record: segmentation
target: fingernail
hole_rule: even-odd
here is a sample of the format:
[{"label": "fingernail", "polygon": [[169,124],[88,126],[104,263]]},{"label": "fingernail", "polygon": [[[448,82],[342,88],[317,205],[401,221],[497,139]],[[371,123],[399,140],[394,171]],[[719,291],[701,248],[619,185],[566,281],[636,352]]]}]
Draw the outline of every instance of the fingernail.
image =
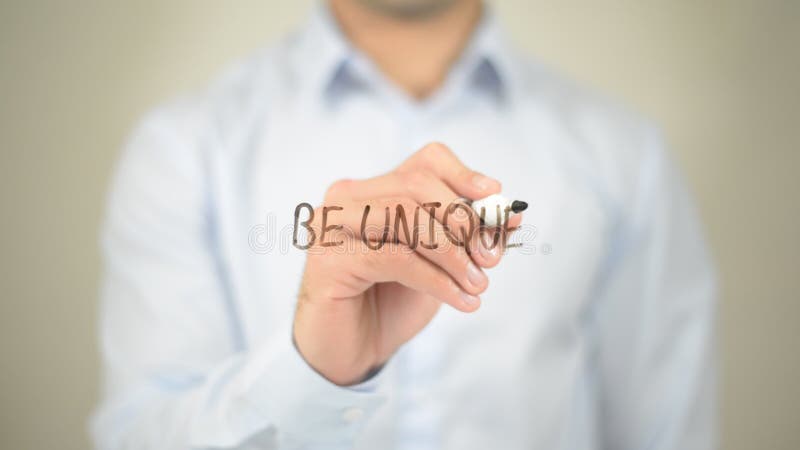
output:
[{"label": "fingernail", "polygon": [[479,302],[479,298],[476,296],[474,296],[462,291],[460,294],[462,299],[464,303],[470,306],[474,306],[475,305]]},{"label": "fingernail", "polygon": [[475,264],[470,261],[467,267],[467,277],[470,283],[471,284],[476,287],[482,287],[487,280],[486,276]]},{"label": "fingernail", "polygon": [[485,191],[491,188],[493,184],[497,184],[497,181],[489,177],[479,173],[476,173],[472,178],[472,183],[478,190]]}]

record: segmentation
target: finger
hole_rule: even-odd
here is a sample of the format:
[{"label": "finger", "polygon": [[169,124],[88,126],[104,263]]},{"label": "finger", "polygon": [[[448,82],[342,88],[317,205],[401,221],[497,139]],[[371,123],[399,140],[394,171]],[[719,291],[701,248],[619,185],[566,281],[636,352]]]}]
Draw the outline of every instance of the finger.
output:
[{"label": "finger", "polygon": [[311,225],[317,239],[316,246],[331,247],[342,245],[348,232],[367,242],[367,246],[378,250],[383,242],[395,242],[405,244],[425,258],[443,269],[467,291],[472,294],[479,294],[488,287],[488,279],[481,269],[474,263],[467,252],[466,246],[471,234],[469,229],[446,232],[441,224],[429,212],[431,208],[424,208],[410,198],[370,199],[366,204],[359,202],[339,202],[335,209],[329,206],[325,206],[315,211],[315,219]]},{"label": "finger", "polygon": [[[395,172],[363,180],[351,180],[339,187],[338,195],[356,200],[366,200],[371,197],[392,197],[409,196],[421,205],[429,204],[435,201],[441,203],[441,207],[433,209],[436,219],[444,225],[446,220],[449,231],[458,235],[471,233],[473,237],[467,252],[480,267],[495,267],[502,257],[502,245],[478,245],[477,229],[480,225],[480,217],[470,208],[450,206],[455,202],[463,201],[448,185],[431,173],[424,170],[416,170],[411,172]],[[521,215],[512,213],[509,217],[509,227],[517,227],[521,222]],[[483,241],[491,243],[491,238]],[[490,229],[488,234],[493,234]]]},{"label": "finger", "polygon": [[408,196],[414,199],[420,204],[424,203],[437,202],[446,205],[461,198],[458,194],[432,172],[425,169],[420,169],[411,171],[401,172],[394,171],[387,174],[362,180],[352,180],[342,188],[347,189],[346,193],[354,200],[364,200],[372,198]]},{"label": "finger", "polygon": [[366,200],[370,198],[390,198],[409,197],[420,205],[429,205],[435,203],[442,205],[435,208],[427,207],[429,211],[433,211],[437,221],[442,224],[446,222],[450,230],[458,230],[462,227],[466,230],[474,229],[479,224],[479,217],[469,208],[451,207],[452,203],[464,201],[447,184],[432,173],[425,170],[416,170],[409,172],[392,172],[388,174],[368,179],[351,181],[347,186],[347,195],[354,200]]},{"label": "finger", "polygon": [[520,224],[522,220],[521,213],[510,215],[507,225],[502,227],[489,227],[482,225],[477,228],[471,240],[471,246],[473,258],[481,267],[488,268],[496,266],[502,258],[508,242],[509,237]]},{"label": "finger", "polygon": [[357,272],[357,276],[375,283],[388,282],[397,282],[413,290],[427,294],[438,299],[463,312],[473,312],[480,306],[480,298],[465,291],[451,278],[449,274],[405,245],[388,243],[378,250],[374,250],[367,248],[359,255]]},{"label": "finger", "polygon": [[398,168],[398,172],[404,172],[424,169],[434,174],[445,182],[457,195],[470,199],[478,199],[501,191],[501,185],[499,181],[471,169],[464,165],[448,147],[440,143],[432,143],[427,145],[413,155]]}]

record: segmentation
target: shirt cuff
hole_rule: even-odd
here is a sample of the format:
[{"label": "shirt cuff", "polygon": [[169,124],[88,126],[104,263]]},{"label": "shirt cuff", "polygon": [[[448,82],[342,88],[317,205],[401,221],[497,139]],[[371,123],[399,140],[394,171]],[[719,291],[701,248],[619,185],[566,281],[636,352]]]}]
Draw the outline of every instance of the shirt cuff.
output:
[{"label": "shirt cuff", "polygon": [[378,387],[383,376],[383,370],[361,383],[353,386],[341,387],[329,381],[311,367],[302,357],[292,342],[289,334],[285,340],[281,339],[280,346],[266,346],[249,368],[254,370],[247,397],[255,409],[275,426],[282,444],[296,443],[301,444],[323,443],[330,444],[351,444],[364,424],[386,400],[385,396],[378,393]]}]

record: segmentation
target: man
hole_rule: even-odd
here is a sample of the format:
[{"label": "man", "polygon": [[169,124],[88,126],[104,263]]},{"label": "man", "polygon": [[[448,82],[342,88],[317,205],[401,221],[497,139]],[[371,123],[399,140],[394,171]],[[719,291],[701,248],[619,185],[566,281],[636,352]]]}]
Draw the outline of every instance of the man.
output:
[{"label": "man", "polygon": [[[301,33],[235,67],[203,94],[174,103],[149,115],[130,140],[114,181],[103,239],[105,262],[101,335],[106,378],[104,399],[92,422],[98,448],[196,448],[687,449],[715,447],[715,428],[712,270],[688,196],[651,125],[522,58],[509,47],[479,0],[332,0],[318,10]],[[428,240],[444,236],[447,205],[460,198],[476,200],[502,191],[527,202],[532,206],[507,224],[519,228],[506,251],[469,241]],[[398,228],[380,249],[368,229],[382,230],[385,210],[403,204],[408,221],[419,208],[420,246]],[[449,230],[464,230],[469,218],[452,214]],[[317,204],[314,214],[299,204]],[[287,243],[300,230],[295,247]]]}]

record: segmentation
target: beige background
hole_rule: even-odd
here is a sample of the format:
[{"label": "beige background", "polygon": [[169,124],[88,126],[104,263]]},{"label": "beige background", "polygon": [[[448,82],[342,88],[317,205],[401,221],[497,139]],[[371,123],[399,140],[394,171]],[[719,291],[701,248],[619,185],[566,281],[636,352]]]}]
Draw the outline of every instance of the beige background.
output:
[{"label": "beige background", "polygon": [[[150,107],[179,92],[198,87],[228,61],[242,56],[297,24],[312,5],[310,1],[205,0],[95,1],[0,0],[0,193],[2,200],[0,346],[0,448],[86,448],[85,419],[95,399],[97,376],[95,330],[98,265],[96,238],[103,197],[118,147],[137,117]],[[800,247],[800,182],[795,172],[800,168],[800,56],[800,1],[691,1],[541,2],[504,0],[495,6],[516,41],[538,58],[580,80],[616,96],[662,124],[694,190],[720,268],[723,293],[721,313],[723,447],[731,449],[800,449],[800,365],[798,343],[800,272],[796,269]]]}]

